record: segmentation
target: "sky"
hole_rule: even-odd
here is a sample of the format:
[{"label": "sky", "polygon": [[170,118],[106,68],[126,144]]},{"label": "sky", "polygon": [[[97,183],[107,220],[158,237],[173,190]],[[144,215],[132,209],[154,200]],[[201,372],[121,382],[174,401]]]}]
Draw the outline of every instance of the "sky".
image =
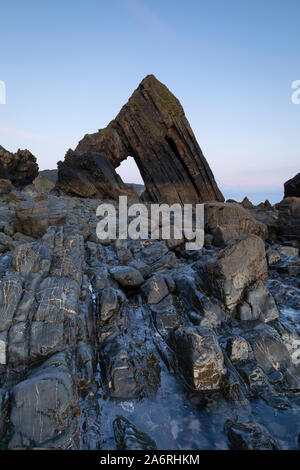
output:
[{"label": "sky", "polygon": [[[6,104],[0,104],[0,145],[11,151],[26,147],[37,157],[40,169],[55,168],[57,161],[62,160],[68,148],[74,148],[83,136],[104,127],[114,118],[143,78],[152,73],[176,95],[183,105],[187,118],[225,196],[240,200],[246,193],[255,203],[268,198],[272,203],[282,199],[284,182],[300,171],[300,106],[292,103],[292,82],[300,79],[300,0],[109,0],[37,0],[11,0],[0,4],[1,27],[0,78],[6,84]],[[134,161],[122,163],[121,174],[125,181],[138,183],[142,181]]]}]

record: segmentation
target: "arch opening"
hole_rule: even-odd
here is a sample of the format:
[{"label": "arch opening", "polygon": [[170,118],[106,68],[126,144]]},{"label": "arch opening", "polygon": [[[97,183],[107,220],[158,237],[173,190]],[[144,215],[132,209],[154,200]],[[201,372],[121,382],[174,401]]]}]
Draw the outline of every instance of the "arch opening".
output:
[{"label": "arch opening", "polygon": [[116,173],[120,176],[123,182],[127,185],[133,185],[139,196],[145,189],[145,184],[138,167],[133,157],[129,156],[123,160],[119,166],[115,168]]}]

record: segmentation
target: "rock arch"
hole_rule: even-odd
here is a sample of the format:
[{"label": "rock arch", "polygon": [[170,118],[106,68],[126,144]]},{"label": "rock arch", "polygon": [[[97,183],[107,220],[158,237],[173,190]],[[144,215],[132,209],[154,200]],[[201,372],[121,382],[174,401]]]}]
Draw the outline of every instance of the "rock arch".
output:
[{"label": "rock arch", "polygon": [[150,201],[172,203],[176,202],[185,203],[196,203],[210,201],[225,201],[216,183],[212,172],[197,142],[179,101],[168,89],[152,75],[148,75],[140,84],[114,120],[109,123],[107,127],[93,134],[86,134],[75,150],[77,154],[97,153],[105,155],[115,169],[123,160],[130,156],[134,157],[146,187],[146,196]]}]

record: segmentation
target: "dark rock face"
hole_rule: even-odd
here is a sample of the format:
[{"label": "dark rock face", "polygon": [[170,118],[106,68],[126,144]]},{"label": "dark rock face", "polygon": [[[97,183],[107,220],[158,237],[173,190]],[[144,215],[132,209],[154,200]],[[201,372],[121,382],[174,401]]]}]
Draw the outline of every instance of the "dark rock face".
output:
[{"label": "dark rock face", "polygon": [[274,450],[278,448],[275,442],[271,437],[267,430],[263,427],[256,423],[251,422],[245,423],[241,423],[228,420],[225,424],[225,431],[228,437],[230,444],[231,449],[236,450]]},{"label": "dark rock face", "polygon": [[64,162],[58,162],[58,177],[55,188],[67,194],[72,195],[89,198],[103,198],[114,199],[120,195],[128,195],[133,200],[137,197],[134,190],[127,187],[115,171],[110,161],[101,153],[80,153],[69,150],[66,155]]},{"label": "dark rock face", "polygon": [[19,150],[15,153],[9,152],[0,146],[0,178],[10,180],[11,183],[17,187],[26,185],[31,183],[38,175],[38,166],[36,162],[36,158],[32,155],[30,151],[26,150]]},{"label": "dark rock face", "polygon": [[296,176],[284,183],[284,196],[285,198],[290,197],[300,197],[300,174],[299,172]]},{"label": "dark rock face", "polygon": [[170,203],[176,202],[187,203],[197,203],[214,200],[223,201],[223,196],[218,188],[211,170],[197,142],[180,103],[170,91],[151,74],[144,79],[115,119],[105,128],[94,134],[86,135],[78,144],[76,151],[82,153],[91,152],[104,153],[115,168],[129,156],[134,157],[146,186],[147,197],[154,201]]},{"label": "dark rock face", "polygon": [[281,201],[278,205],[278,220],[277,222],[279,234],[285,239],[292,240],[300,240],[300,197],[288,197]]},{"label": "dark rock face", "polygon": [[146,434],[140,431],[132,424],[128,420],[123,417],[118,417],[113,423],[114,434],[118,450],[156,450],[157,448],[156,443]]}]

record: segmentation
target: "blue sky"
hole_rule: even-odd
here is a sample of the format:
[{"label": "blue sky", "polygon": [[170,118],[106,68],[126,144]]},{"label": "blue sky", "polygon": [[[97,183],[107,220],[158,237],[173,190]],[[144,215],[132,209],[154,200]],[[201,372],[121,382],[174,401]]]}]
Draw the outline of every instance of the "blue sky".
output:
[{"label": "blue sky", "polygon": [[[87,0],[33,1],[11,0],[1,4],[0,80],[5,81],[7,90],[6,105],[0,105],[0,145],[12,151],[26,147],[36,155],[41,169],[56,167],[56,161],[63,159],[67,148],[74,148],[83,135],[105,126],[115,116],[145,75],[153,72],[180,100],[200,145],[226,197],[241,197],[247,193],[255,202],[268,197],[274,202],[282,197],[283,183],[300,171],[300,105],[291,104],[292,82],[300,78],[300,0],[187,0],[183,1],[169,0]],[[139,182],[139,176],[135,168],[130,167],[122,173],[128,181]]]}]

